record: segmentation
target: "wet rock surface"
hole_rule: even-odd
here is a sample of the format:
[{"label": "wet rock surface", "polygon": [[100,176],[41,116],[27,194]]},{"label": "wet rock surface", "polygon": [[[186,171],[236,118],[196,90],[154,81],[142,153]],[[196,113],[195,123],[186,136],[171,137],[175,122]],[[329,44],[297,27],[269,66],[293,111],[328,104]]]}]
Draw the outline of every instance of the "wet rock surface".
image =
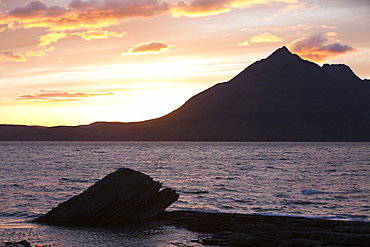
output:
[{"label": "wet rock surface", "polygon": [[150,221],[158,216],[170,205],[177,200],[179,196],[174,190],[167,188],[159,191],[163,184],[155,181],[147,175],[141,173],[128,168],[121,168],[116,171],[108,175],[90,187],[82,193],[60,204],[44,215],[34,220],[33,222],[60,225],[83,226],[121,226],[130,223]]},{"label": "wet rock surface", "polygon": [[5,247],[31,247],[31,245],[28,241],[24,240],[17,242],[5,242]]},{"label": "wet rock surface", "polygon": [[182,227],[195,232],[209,233],[213,236],[199,241],[203,244],[207,245],[230,246],[281,246],[366,246],[370,246],[370,222],[339,221],[294,217],[272,216],[217,213],[208,213],[192,211],[174,211],[172,212],[164,212],[161,218],[168,224]]}]

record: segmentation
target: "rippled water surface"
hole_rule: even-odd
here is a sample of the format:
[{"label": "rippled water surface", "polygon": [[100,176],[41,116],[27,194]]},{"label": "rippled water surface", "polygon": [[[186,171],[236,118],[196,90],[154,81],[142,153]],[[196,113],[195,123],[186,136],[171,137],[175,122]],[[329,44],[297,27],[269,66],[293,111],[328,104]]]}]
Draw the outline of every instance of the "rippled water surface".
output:
[{"label": "rippled water surface", "polygon": [[288,215],[348,220],[370,220],[370,143],[203,143],[181,142],[15,142],[0,142],[0,242],[9,241],[29,240],[35,246],[199,246],[193,240],[199,238],[198,234],[172,227],[155,224],[115,229],[105,228],[76,228],[56,227],[34,224],[27,222],[47,212],[56,205],[81,192],[106,175],[121,167],[128,167],[147,174],[169,187],[175,189],[180,195],[180,200],[172,205],[169,210],[179,209],[256,214]]}]

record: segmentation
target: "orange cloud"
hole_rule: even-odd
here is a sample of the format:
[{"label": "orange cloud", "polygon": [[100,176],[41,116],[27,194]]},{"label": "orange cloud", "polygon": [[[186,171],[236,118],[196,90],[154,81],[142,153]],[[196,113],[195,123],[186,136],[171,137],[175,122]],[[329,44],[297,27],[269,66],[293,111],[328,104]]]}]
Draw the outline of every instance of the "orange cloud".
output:
[{"label": "orange cloud", "polygon": [[196,17],[212,15],[217,15],[221,13],[229,12],[231,10],[233,1],[227,0],[218,0],[214,1],[210,0],[195,0],[190,2],[180,1],[176,2],[178,3],[173,4],[170,11],[174,17],[179,17],[181,16]]},{"label": "orange cloud", "polygon": [[251,44],[246,40],[238,44],[238,46],[248,46]]},{"label": "orange cloud", "polygon": [[37,45],[42,46],[46,46],[52,43],[58,42],[61,39],[63,39],[67,37],[67,33],[55,32],[51,33],[49,33],[45,35],[39,37],[40,43]]},{"label": "orange cloud", "polygon": [[274,2],[281,3],[285,3],[294,4],[300,2],[297,0],[194,0],[190,1],[179,1],[173,4],[172,5],[170,11],[174,17],[186,16],[191,17],[199,17],[203,16],[216,15],[227,12],[231,11],[231,9],[236,8],[240,9],[249,7],[254,5],[261,4],[270,4]]},{"label": "orange cloud", "polygon": [[287,12],[296,11],[300,9],[302,9],[306,7],[306,3],[304,2],[297,2],[299,3],[290,4],[285,7],[279,10],[282,12]]},{"label": "orange cloud", "polygon": [[35,93],[31,95],[22,95],[16,100],[25,100],[41,102],[51,102],[72,101],[77,101],[83,99],[81,98],[86,98],[100,96],[104,96],[115,95],[112,93],[90,94],[84,93],[73,93],[63,92],[55,90],[39,90],[41,91]]},{"label": "orange cloud", "polygon": [[45,51],[50,52],[55,50],[55,47],[50,46],[50,48],[49,46],[46,50],[45,48]]},{"label": "orange cloud", "polygon": [[165,42],[158,42],[153,41],[149,42],[143,42],[129,49],[128,52],[124,52],[120,55],[124,56],[131,55],[150,54],[157,54],[170,50],[170,48],[174,45],[169,45]]},{"label": "orange cloud", "polygon": [[322,25],[319,27],[323,28],[328,29],[334,29],[337,27],[333,26]]},{"label": "orange cloud", "polygon": [[267,32],[260,35],[251,37],[250,39],[238,44],[238,46],[248,46],[252,43],[274,43],[283,41],[283,39],[277,36],[271,34]]},{"label": "orange cloud", "polygon": [[83,40],[89,41],[93,39],[106,39],[110,37],[123,37],[126,33],[127,32],[118,33],[111,31],[89,31],[85,32],[77,33],[72,33],[72,35],[76,35],[81,36]]},{"label": "orange cloud", "polygon": [[252,43],[274,43],[283,41],[282,38],[279,37],[271,34],[267,32],[260,35],[252,37],[248,40]]},{"label": "orange cloud", "polygon": [[5,62],[9,61],[22,62],[27,61],[27,58],[24,56],[20,54],[18,54],[11,52],[4,52],[0,53],[0,62]]},{"label": "orange cloud", "polygon": [[4,52],[0,53],[0,62],[13,61],[19,62],[23,62],[28,61],[26,57],[42,57],[46,55],[46,52],[50,52],[54,50],[56,48],[54,47],[49,47],[49,48],[41,50],[30,50],[22,53]]},{"label": "orange cloud", "polygon": [[41,57],[45,56],[46,52],[41,50],[37,50],[39,51],[28,51],[24,54],[28,57],[33,57],[31,56]]},{"label": "orange cloud", "polygon": [[320,34],[293,41],[289,46],[289,49],[293,52],[299,54],[303,58],[313,61],[317,62],[321,62],[329,59],[334,58],[341,54],[344,54],[348,52],[355,52],[358,50],[348,45],[340,44],[338,40],[334,40],[334,43],[326,44],[334,39],[332,38],[337,34],[334,32],[329,32],[324,34]]}]

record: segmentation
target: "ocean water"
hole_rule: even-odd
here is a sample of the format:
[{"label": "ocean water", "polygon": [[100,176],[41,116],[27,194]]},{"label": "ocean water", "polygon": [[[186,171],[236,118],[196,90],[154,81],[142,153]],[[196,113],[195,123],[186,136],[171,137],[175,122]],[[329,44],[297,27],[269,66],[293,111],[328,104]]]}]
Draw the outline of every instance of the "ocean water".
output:
[{"label": "ocean water", "polygon": [[253,214],[282,215],[348,220],[370,221],[370,143],[316,143],[204,142],[0,142],[0,242],[27,240],[34,246],[202,246],[196,240],[206,236],[179,228],[154,223],[118,228],[78,228],[49,226],[30,223],[31,220],[45,213],[60,203],[81,192],[100,179],[119,168],[126,167],[134,169],[149,175],[167,187],[174,188],[180,195],[180,199],[167,210],[195,210],[211,212],[227,212]]}]

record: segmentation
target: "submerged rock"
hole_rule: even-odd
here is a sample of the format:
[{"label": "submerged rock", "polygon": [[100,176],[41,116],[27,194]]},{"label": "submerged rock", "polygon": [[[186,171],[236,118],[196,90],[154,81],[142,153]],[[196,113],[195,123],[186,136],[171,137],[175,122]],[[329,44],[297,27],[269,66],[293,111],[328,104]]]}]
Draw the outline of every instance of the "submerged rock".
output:
[{"label": "submerged rock", "polygon": [[34,220],[33,222],[60,225],[110,226],[118,226],[130,223],[148,221],[156,218],[170,205],[177,200],[179,196],[174,190],[167,188],[159,191],[162,186],[160,182],[154,181],[149,176],[128,168],[121,168],[116,171],[108,175],[90,187],[82,193],[60,204],[44,215]]}]

